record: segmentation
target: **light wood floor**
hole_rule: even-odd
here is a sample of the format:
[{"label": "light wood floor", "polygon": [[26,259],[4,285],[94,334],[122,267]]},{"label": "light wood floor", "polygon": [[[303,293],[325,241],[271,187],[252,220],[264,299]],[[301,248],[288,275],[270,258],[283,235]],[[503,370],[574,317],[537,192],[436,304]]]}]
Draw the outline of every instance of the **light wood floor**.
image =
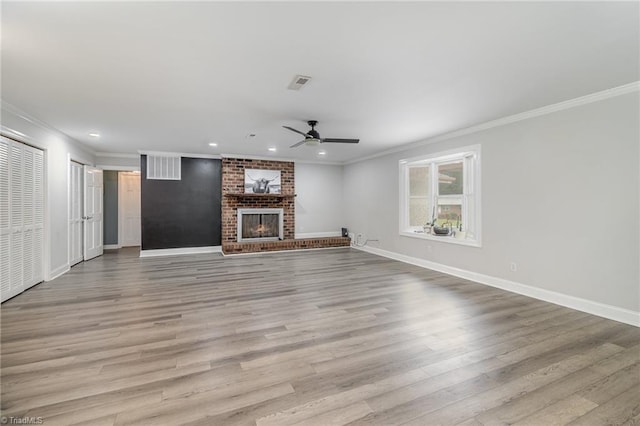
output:
[{"label": "light wood floor", "polygon": [[347,248],[343,249],[230,257],[207,255],[138,259],[136,249],[113,252],[77,266],[57,280],[36,287],[2,305],[2,415],[42,417],[44,424],[258,425],[262,426],[351,424],[472,425],[583,425],[632,424],[640,422],[640,329]]}]

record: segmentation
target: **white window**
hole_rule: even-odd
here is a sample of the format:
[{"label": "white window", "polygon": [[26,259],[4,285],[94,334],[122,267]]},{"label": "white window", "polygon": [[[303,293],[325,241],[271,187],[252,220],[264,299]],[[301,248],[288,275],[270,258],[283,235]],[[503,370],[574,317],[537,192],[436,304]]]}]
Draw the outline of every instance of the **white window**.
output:
[{"label": "white window", "polygon": [[475,246],[480,246],[480,145],[439,153],[427,156],[400,160],[400,235]]}]

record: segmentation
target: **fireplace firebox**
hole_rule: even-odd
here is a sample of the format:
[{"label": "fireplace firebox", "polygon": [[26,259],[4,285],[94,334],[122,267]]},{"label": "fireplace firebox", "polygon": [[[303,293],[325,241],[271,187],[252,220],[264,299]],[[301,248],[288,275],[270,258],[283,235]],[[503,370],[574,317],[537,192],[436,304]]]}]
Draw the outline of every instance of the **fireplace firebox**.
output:
[{"label": "fireplace firebox", "polygon": [[275,241],[283,239],[283,209],[255,208],[246,209],[238,208],[237,211],[238,215],[237,226],[237,238],[238,242],[249,241]]}]

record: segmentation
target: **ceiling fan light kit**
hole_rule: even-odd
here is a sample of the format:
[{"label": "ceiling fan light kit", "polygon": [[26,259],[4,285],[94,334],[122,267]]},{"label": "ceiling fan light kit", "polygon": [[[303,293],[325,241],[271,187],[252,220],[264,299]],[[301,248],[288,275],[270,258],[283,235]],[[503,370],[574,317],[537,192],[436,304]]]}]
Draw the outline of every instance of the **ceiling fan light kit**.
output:
[{"label": "ceiling fan light kit", "polygon": [[315,120],[310,120],[306,123],[312,128],[307,133],[303,132],[288,126],[282,126],[286,129],[302,135],[306,138],[305,139],[289,147],[294,148],[304,144],[308,146],[316,146],[322,143],[359,143],[359,139],[326,138],[321,138],[320,134],[315,130],[315,126],[319,123]]}]

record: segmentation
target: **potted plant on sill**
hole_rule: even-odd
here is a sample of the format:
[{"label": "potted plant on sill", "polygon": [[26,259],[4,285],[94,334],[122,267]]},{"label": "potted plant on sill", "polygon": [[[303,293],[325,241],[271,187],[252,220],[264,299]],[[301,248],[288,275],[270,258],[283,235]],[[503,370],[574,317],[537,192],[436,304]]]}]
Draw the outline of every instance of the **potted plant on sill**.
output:
[{"label": "potted plant on sill", "polygon": [[460,215],[459,217],[458,215],[458,219],[454,235],[456,239],[465,239],[466,237],[466,231],[463,231],[463,228]]}]

